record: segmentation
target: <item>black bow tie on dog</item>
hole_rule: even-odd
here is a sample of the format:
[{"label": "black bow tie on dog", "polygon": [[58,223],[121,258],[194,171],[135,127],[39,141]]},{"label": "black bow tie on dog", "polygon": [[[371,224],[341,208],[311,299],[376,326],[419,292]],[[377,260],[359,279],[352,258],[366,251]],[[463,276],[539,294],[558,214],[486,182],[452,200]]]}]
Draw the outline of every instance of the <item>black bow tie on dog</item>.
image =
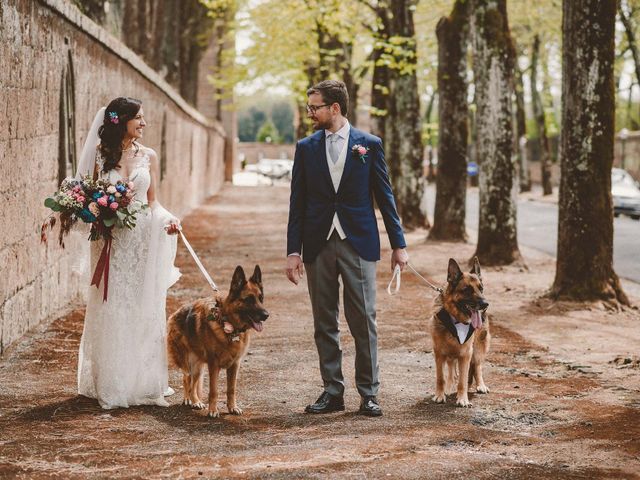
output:
[{"label": "black bow tie on dog", "polygon": [[[475,330],[474,326],[471,324],[469,324],[469,329],[465,339],[461,343],[455,325],[455,320],[443,307],[436,315],[441,322],[460,344],[466,343],[472,335]],[[484,312],[477,312],[484,323]]]}]

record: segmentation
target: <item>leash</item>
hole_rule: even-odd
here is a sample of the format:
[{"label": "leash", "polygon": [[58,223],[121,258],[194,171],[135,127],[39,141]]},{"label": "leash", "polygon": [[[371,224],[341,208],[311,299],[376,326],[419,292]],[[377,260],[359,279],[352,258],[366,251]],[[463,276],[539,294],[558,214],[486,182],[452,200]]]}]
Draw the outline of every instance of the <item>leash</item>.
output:
[{"label": "leash", "polygon": [[183,233],[181,227],[179,227],[179,232],[183,242],[203,275],[206,279],[211,287],[217,293],[219,290],[215,283],[210,276],[201,262],[199,258],[193,249]]},{"label": "leash", "polygon": [[[387,292],[389,295],[393,295],[397,294],[400,288],[402,271],[399,265],[396,265],[391,279],[387,287]],[[442,288],[435,285],[421,275],[415,269],[409,262],[407,265],[411,271],[433,290],[439,293],[443,293],[444,290]],[[395,288],[393,292],[391,290],[391,286],[395,280],[396,281]]]}]

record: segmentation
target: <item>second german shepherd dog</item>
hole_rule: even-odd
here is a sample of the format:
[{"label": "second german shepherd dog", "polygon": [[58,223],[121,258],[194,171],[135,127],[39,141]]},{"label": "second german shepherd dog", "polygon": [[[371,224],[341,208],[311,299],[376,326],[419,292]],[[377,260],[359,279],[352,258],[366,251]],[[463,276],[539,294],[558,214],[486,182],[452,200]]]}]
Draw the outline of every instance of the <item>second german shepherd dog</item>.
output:
[{"label": "second german shepherd dog", "polygon": [[[490,342],[489,321],[486,311],[488,304],[483,295],[483,285],[478,258],[474,257],[471,273],[463,273],[454,258],[449,260],[446,290],[438,296],[435,302],[437,311],[433,318],[431,332],[436,368],[436,390],[433,399],[436,403],[445,403],[445,393],[452,393],[456,382],[456,365],[458,374],[457,385],[457,406],[471,407],[468,397],[468,388],[476,377],[477,393],[488,393],[489,389],[485,385],[482,373],[482,364],[489,349]],[[444,370],[445,362],[447,366],[447,378],[445,383]]]},{"label": "second german shepherd dog", "polygon": [[218,297],[204,298],[183,306],[169,318],[167,339],[169,358],[183,371],[184,403],[198,409],[206,408],[201,399],[203,395],[202,382],[204,366],[208,366],[209,380],[208,417],[219,417],[217,384],[220,369],[227,369],[227,406],[230,414],[243,414],[236,401],[236,383],[241,360],[248,348],[250,339],[250,329],[262,332],[264,322],[270,315],[263,305],[263,287],[260,267],[256,265],[253,275],[247,281],[241,265],[236,268],[232,278],[230,290],[226,298]]}]

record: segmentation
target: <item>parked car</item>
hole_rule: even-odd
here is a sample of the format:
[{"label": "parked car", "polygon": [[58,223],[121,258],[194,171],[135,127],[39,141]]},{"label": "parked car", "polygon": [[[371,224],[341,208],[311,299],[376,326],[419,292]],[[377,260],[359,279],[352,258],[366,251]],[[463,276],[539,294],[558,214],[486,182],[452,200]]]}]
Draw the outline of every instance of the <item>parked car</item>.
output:
[{"label": "parked car", "polygon": [[264,158],[259,160],[256,166],[256,171],[260,174],[271,179],[272,181],[279,180],[291,180],[291,176],[293,165],[293,160],[283,159],[268,159]]},{"label": "parked car", "polygon": [[640,186],[629,173],[622,169],[618,168],[612,168],[612,193],[614,208],[614,215],[617,217],[622,214],[628,215],[635,220],[640,220]]}]

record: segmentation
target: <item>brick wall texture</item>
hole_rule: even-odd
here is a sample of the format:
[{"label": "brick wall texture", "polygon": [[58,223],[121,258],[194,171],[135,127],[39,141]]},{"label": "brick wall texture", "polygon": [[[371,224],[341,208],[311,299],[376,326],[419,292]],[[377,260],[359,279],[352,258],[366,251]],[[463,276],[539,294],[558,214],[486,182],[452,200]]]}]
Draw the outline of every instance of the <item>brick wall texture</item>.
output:
[{"label": "brick wall texture", "polygon": [[163,205],[180,217],[218,190],[224,180],[224,130],[219,123],[209,120],[190,106],[136,55],[82,14],[66,0],[0,0],[0,189],[0,354],[13,342],[31,328],[60,314],[72,302],[83,299],[87,281],[74,271],[76,253],[87,246],[86,236],[78,232],[70,237],[64,250],[57,245],[57,227],[46,246],[40,243],[40,225],[49,212],[43,205],[44,198],[54,192],[58,185],[59,146],[60,142],[59,115],[63,72],[72,70],[74,80],[73,97],[75,101],[75,141],[78,156],[95,112],[115,97],[125,95],[142,99],[147,125],[142,143],[156,150],[167,167],[157,195]]}]

